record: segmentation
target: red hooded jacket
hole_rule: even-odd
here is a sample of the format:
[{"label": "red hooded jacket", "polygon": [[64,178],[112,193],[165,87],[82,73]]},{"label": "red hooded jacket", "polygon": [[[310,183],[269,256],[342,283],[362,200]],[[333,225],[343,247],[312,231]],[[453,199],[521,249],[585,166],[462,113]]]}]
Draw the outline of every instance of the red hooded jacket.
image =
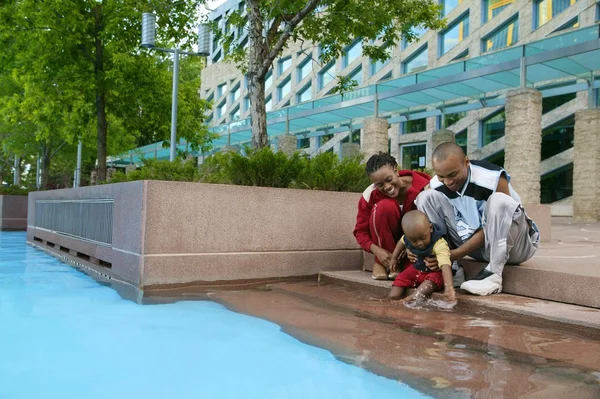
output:
[{"label": "red hooded jacket", "polygon": [[[375,188],[374,183],[364,191],[359,201],[358,206],[357,221],[353,233],[358,243],[365,251],[370,252],[370,247],[374,242],[371,237],[370,230],[370,222],[371,212],[374,205],[381,200],[388,197]],[[412,184],[409,188],[404,201],[401,213],[402,215],[411,210],[415,210],[416,206],[414,202],[417,196],[429,183],[431,178],[428,174],[422,172],[405,170],[398,170],[399,177],[411,175],[413,177]]]}]

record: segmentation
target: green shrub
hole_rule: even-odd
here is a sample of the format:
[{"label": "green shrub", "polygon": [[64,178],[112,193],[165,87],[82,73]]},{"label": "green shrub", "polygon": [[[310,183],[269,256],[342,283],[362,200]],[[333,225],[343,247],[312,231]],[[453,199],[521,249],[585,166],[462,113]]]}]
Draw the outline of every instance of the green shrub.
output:
[{"label": "green shrub", "polygon": [[361,192],[371,183],[358,157],[340,160],[336,154],[328,152],[320,154],[312,158],[296,153],[290,157],[281,152],[274,152],[269,146],[261,149],[244,148],[247,155],[232,152],[218,153],[206,158],[199,169],[193,161],[179,162],[159,161],[152,159],[145,159],[141,168],[128,174],[119,171],[111,179],[111,183],[139,180],[157,180],[188,181],[209,183],[286,188],[295,188],[319,190]]},{"label": "green shrub", "polygon": [[198,181],[199,178],[198,169],[194,160],[170,162],[166,160],[144,159],[141,168],[133,171],[126,175],[123,171],[118,171],[114,174],[109,183],[114,183],[141,180],[155,180],[178,181]]},{"label": "green shrub", "polygon": [[345,158],[341,162],[336,154],[329,152],[324,152],[308,160],[307,167],[299,177],[297,187],[317,190],[340,191],[361,192],[371,183],[365,171],[364,166],[360,162],[362,157],[349,158]]},{"label": "green shrub", "polygon": [[11,185],[9,186],[0,186],[0,195],[26,195],[31,191],[35,191],[35,189],[26,188],[22,188],[18,186]]}]

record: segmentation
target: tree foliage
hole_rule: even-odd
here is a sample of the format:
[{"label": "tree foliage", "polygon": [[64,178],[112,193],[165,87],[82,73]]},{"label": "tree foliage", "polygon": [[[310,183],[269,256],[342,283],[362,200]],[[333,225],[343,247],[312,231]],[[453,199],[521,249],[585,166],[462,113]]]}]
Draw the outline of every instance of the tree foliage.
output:
[{"label": "tree foliage", "polygon": [[[164,47],[180,47],[188,50],[193,41],[196,10],[200,1],[141,0],[5,0],[0,5],[0,44],[4,50],[0,55],[0,135],[5,150],[18,154],[41,154],[48,170],[52,157],[68,149],[71,153],[80,139],[84,142],[84,154],[96,153],[100,179],[105,172],[106,156],[169,137],[172,81],[172,62],[170,54],[140,48],[142,12],[152,11],[157,15],[157,45]],[[207,104],[199,98],[201,60],[193,57],[181,61],[178,135],[193,143],[204,144],[209,137],[202,120]]]},{"label": "tree foliage", "polygon": [[[433,0],[284,0],[246,0],[246,9],[231,12],[222,26],[213,25],[213,32],[221,43],[228,58],[237,62],[238,66],[248,78],[252,121],[252,143],[255,148],[268,145],[266,126],[265,93],[265,78],[274,61],[292,41],[301,43],[304,48],[319,43],[321,50],[318,62],[324,65],[341,56],[345,48],[358,38],[362,41],[362,54],[376,61],[384,61],[390,57],[389,47],[398,43],[402,37],[409,41],[415,39],[415,28],[440,29],[446,23],[441,17],[441,7]],[[354,83],[343,77],[339,77],[339,91],[353,87]],[[243,40],[244,35],[233,36],[234,29],[247,31],[248,43]]]}]

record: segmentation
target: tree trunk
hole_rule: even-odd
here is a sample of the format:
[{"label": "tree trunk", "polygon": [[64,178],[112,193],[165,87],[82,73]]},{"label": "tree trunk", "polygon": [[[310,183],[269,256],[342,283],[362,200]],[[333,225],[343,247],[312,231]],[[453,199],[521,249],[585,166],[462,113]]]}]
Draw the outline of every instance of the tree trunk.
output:
[{"label": "tree trunk", "polygon": [[247,76],[249,83],[248,87],[251,107],[252,148],[262,148],[268,146],[267,123],[265,105],[265,79],[268,69],[261,67],[268,55],[268,49],[263,34],[263,25],[258,4],[258,0],[248,0],[247,2],[249,13],[249,26],[248,69]]},{"label": "tree trunk", "polygon": [[50,148],[44,148],[42,155],[42,162],[41,169],[42,167],[41,180],[41,188],[43,189],[47,189],[49,184],[49,172],[51,156],[50,155]]},{"label": "tree trunk", "polygon": [[105,88],[103,64],[103,45],[101,35],[103,28],[102,5],[100,4],[94,8],[95,22],[95,43],[96,53],[95,66],[96,88],[96,101],[97,123],[97,152],[98,166],[97,173],[98,181],[102,181],[106,180],[107,135],[107,129],[105,93]]}]

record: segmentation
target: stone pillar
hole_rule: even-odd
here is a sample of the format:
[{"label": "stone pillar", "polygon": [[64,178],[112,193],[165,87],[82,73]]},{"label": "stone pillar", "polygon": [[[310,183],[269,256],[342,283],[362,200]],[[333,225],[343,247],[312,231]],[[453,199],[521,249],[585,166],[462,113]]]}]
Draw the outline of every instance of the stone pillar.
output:
[{"label": "stone pillar", "polygon": [[428,158],[432,163],[432,155],[435,149],[439,145],[446,142],[455,142],[455,134],[453,131],[445,129],[441,129],[433,132],[431,137],[431,141],[428,150]]},{"label": "stone pillar", "polygon": [[277,137],[278,145],[278,150],[284,153],[286,156],[290,157],[298,150],[297,145],[297,139],[295,135],[289,134],[283,134]]},{"label": "stone pillar", "polygon": [[600,221],[600,185],[598,184],[596,176],[600,170],[600,109],[587,109],[576,112],[575,117],[574,148],[573,163],[574,163],[573,176],[573,219],[580,221],[596,222]]},{"label": "stone pillar", "polygon": [[363,155],[363,161],[365,162],[373,155],[379,152],[388,152],[388,123],[385,118],[381,118],[373,117],[374,118],[369,118],[364,121],[363,135],[361,143],[361,152]]},{"label": "stone pillar", "polygon": [[342,143],[341,148],[341,154],[342,158],[352,158],[358,156],[360,153],[360,145],[361,144],[352,142],[352,143],[348,142],[346,143]]},{"label": "stone pillar", "polygon": [[529,88],[512,90],[507,93],[505,109],[506,120],[505,125],[505,168],[512,177],[511,184],[520,196],[523,204],[540,204],[540,170],[542,131],[541,125],[542,113],[542,96],[540,92]]}]

